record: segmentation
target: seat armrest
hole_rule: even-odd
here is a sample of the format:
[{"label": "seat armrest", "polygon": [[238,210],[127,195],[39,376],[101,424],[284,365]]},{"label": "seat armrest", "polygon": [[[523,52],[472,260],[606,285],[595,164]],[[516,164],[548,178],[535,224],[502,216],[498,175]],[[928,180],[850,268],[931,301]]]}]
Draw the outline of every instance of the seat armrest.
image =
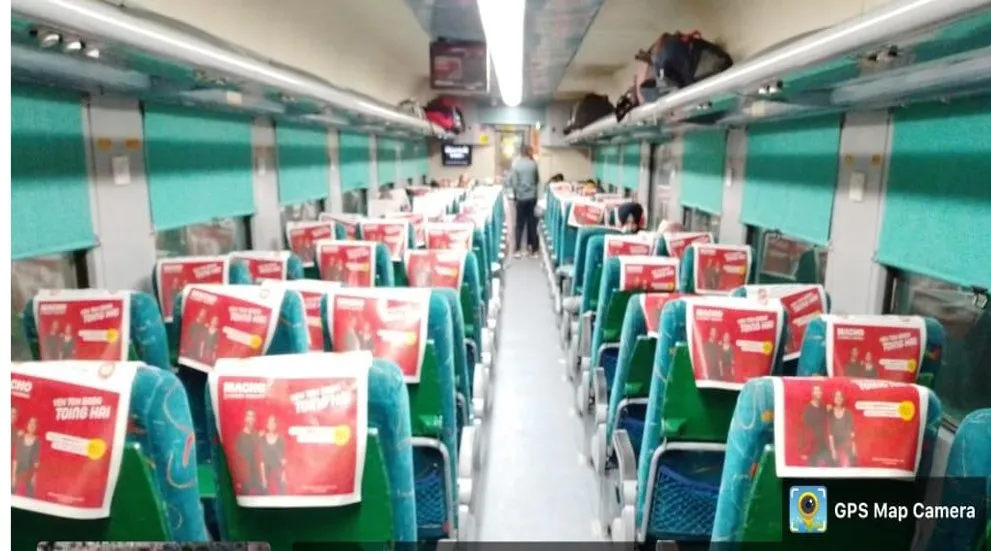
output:
[{"label": "seat armrest", "polygon": [[601,367],[595,369],[592,384],[592,395],[594,402],[594,410],[596,424],[603,424],[606,420],[609,397],[607,386],[605,370]]},{"label": "seat armrest", "polygon": [[628,505],[635,506],[637,493],[637,471],[636,458],[630,438],[626,430],[621,429],[614,431],[613,439],[613,446],[617,461],[621,487],[621,498],[623,506]]}]

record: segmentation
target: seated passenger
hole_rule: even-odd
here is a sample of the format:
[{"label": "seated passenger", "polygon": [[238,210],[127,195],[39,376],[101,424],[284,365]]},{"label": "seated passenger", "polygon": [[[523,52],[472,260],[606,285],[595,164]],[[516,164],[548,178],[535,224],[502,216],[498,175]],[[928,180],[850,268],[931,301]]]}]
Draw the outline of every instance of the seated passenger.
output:
[{"label": "seated passenger", "polygon": [[638,233],[643,226],[644,220],[644,214],[642,206],[638,203],[637,202],[626,203],[618,207],[616,213],[617,217],[617,221],[621,227],[624,233]]}]

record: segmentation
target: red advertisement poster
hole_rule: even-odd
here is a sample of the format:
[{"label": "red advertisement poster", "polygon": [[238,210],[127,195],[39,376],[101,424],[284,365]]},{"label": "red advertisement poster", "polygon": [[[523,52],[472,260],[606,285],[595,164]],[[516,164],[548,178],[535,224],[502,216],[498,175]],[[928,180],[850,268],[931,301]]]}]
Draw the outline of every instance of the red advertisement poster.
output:
[{"label": "red advertisement poster", "polygon": [[271,342],[278,322],[284,293],[283,289],[276,287],[259,287],[243,285],[196,285],[185,288],[180,332],[178,361],[180,365],[207,372],[211,371],[219,358],[242,358],[263,355]]},{"label": "red advertisement poster", "polygon": [[232,262],[240,262],[247,266],[253,282],[257,282],[264,280],[286,280],[288,275],[288,263],[291,252],[287,251],[238,251],[230,254]]},{"label": "red advertisement poster", "polygon": [[334,351],[343,352],[362,350],[371,352],[374,357],[388,359],[397,364],[408,383],[418,384],[426,345],[430,290],[415,288],[379,288],[375,289],[341,289],[329,300],[327,317]]},{"label": "red advertisement poster", "polygon": [[656,238],[653,234],[645,233],[639,233],[632,235],[606,235],[604,241],[604,258],[610,258],[616,256],[649,256],[655,253]]},{"label": "red advertisement poster", "polygon": [[859,478],[912,477],[916,474],[921,454],[929,394],[922,388],[909,384],[848,378],[782,377],[773,379],[775,398],[774,413],[777,475],[781,477],[836,478]]},{"label": "red advertisement poster", "polygon": [[629,202],[629,199],[625,198],[623,195],[614,193],[597,193],[594,195],[594,199],[599,202],[618,201]]},{"label": "red advertisement poster", "polygon": [[379,242],[385,244],[390,253],[390,258],[394,262],[402,259],[407,247],[408,241],[409,223],[404,220],[363,220],[360,224],[362,238],[366,241]]},{"label": "red advertisement poster", "polygon": [[287,222],[286,227],[287,240],[293,253],[299,256],[304,266],[309,268],[316,263],[316,243],[321,240],[328,239],[335,240],[334,225],[332,221],[309,221],[305,222]]},{"label": "red advertisement poster", "polygon": [[357,239],[359,221],[363,219],[361,215],[339,213],[341,214],[321,213],[319,216],[319,221],[330,221],[344,228],[347,239]]},{"label": "red advertisement poster", "polygon": [[462,251],[452,250],[426,249],[428,250],[413,250],[406,253],[405,263],[410,287],[420,287],[429,288],[434,287],[449,288],[459,292],[463,281],[464,268],[466,253]]},{"label": "red advertisement poster", "polygon": [[679,261],[668,257],[640,256],[619,257],[620,269],[619,291],[639,291],[672,292],[677,289],[679,277]]},{"label": "red advertisement poster", "polygon": [[751,262],[751,248],[747,245],[696,244],[694,248],[694,285],[696,294],[725,295],[734,289],[747,284]]},{"label": "red advertisement poster", "polygon": [[673,233],[663,233],[666,250],[669,256],[673,258],[681,259],[688,246],[694,243],[713,243],[712,233],[703,232],[675,232]]},{"label": "red advertisement poster", "polygon": [[399,219],[408,221],[412,225],[415,236],[415,241],[418,246],[423,246],[425,243],[425,230],[426,218],[423,214],[407,212],[394,212],[386,215],[386,218]]},{"label": "red advertisement poster", "polygon": [[294,356],[291,363],[274,356],[220,362],[209,378],[210,398],[215,405],[217,430],[224,450],[237,502],[240,507],[336,507],[360,502],[368,424],[368,371],[373,358],[367,353],[345,354],[314,353]]},{"label": "red advertisement poster", "polygon": [[158,300],[162,310],[164,321],[171,322],[173,318],[173,312],[175,297],[189,284],[225,284],[229,282],[229,256],[224,256],[180,257],[162,259],[158,260],[156,268]]},{"label": "red advertisement poster", "polygon": [[343,241],[325,240],[318,244],[317,256],[319,271],[323,280],[339,282],[348,287],[373,287],[375,283],[375,251],[376,243],[367,241]]},{"label": "red advertisement poster", "polygon": [[762,250],[761,273],[774,276],[784,279],[794,280],[798,271],[802,256],[813,249],[810,245],[767,232],[764,237],[764,245]]},{"label": "red advertisement poster", "polygon": [[780,341],[783,328],[783,308],[779,302],[760,304],[745,298],[727,297],[695,297],[686,299],[686,338],[698,388],[740,389],[749,379],[770,375],[773,367],[776,346]]},{"label": "red advertisement poster", "polygon": [[915,382],[922,362],[927,335],[924,318],[915,316],[907,317],[887,315],[870,315],[850,316],[828,315],[823,317],[826,322],[826,359],[828,374],[833,377],[855,377],[911,383]]},{"label": "red advertisement poster", "polygon": [[129,404],[132,384],[139,362],[62,361],[13,363],[11,369],[11,507],[53,516],[75,519],[108,518],[114,490],[118,478],[129,417]]},{"label": "red advertisement poster", "polygon": [[425,228],[426,246],[427,249],[436,249],[469,251],[472,247],[472,240],[475,227],[474,223],[456,222],[450,222],[448,223],[433,223],[427,224]]},{"label": "red advertisement poster", "polygon": [[269,287],[298,292],[303,300],[306,317],[306,322],[309,340],[309,350],[320,352],[324,351],[324,341],[321,314],[321,305],[323,297],[340,287],[342,283],[328,281],[303,279],[282,281],[266,280],[262,282],[262,287]]},{"label": "red advertisement poster", "polygon": [[572,202],[568,220],[568,224],[573,227],[577,227],[602,224],[606,208],[603,204],[590,201],[576,201]]},{"label": "red advertisement poster", "polygon": [[785,343],[784,361],[790,361],[799,357],[805,332],[809,322],[826,312],[827,301],[825,289],[820,285],[794,284],[781,284],[779,285],[749,285],[744,288],[748,298],[764,303],[771,299],[776,299],[780,300],[788,315],[788,339]]},{"label": "red advertisement poster", "polygon": [[657,336],[659,331],[660,317],[664,307],[668,302],[688,295],[677,293],[644,293],[639,296],[640,305],[644,315],[648,335]]},{"label": "red advertisement poster", "polygon": [[88,360],[123,361],[128,360],[130,320],[130,292],[112,293],[106,291],[85,289],[81,290],[41,290],[34,298],[33,306],[41,361],[67,360]]}]

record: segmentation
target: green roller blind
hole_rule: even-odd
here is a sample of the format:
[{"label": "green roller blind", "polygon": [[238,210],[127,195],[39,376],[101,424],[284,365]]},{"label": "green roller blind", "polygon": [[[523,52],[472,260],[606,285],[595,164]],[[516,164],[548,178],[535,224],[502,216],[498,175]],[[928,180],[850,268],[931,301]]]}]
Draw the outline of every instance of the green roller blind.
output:
[{"label": "green roller blind", "polygon": [[327,133],[326,129],[278,124],[276,128],[276,140],[278,156],[279,198],[281,205],[293,205],[316,199],[327,198],[329,190],[329,158]]},{"label": "green roller blind", "polygon": [[420,140],[415,142],[416,168],[414,176],[414,181],[419,182],[421,178],[429,173],[429,166],[426,140]]},{"label": "green roller blind", "polygon": [[989,96],[971,100],[919,105],[895,111],[893,136],[886,194],[877,257],[879,262],[962,285],[991,288],[991,250],[988,233],[991,223],[991,185],[987,176],[991,171],[991,113],[987,109]]},{"label": "green roller blind", "polygon": [[783,234],[819,245],[828,244],[837,176],[840,139],[840,120],[836,115],[751,126],[748,133],[746,171],[740,219],[746,224],[764,228],[780,230]]},{"label": "green roller blind", "polygon": [[640,142],[632,142],[622,145],[622,161],[621,186],[628,189],[636,190],[639,186],[640,160]]},{"label": "green roller blind", "polygon": [[681,203],[685,206],[696,208],[709,213],[720,215],[722,211],[723,186],[725,170],[726,138],[726,130],[705,130],[686,134],[683,138],[683,146]]},{"label": "green roller blind", "polygon": [[96,243],[92,222],[83,130],[83,109],[78,95],[31,87],[13,86],[11,104],[11,251],[13,260],[90,248]]},{"label": "green roller blind", "polygon": [[358,189],[368,189],[371,177],[371,145],[369,136],[364,134],[341,131],[340,136],[340,155],[342,191],[348,191]]},{"label": "green roller blind", "polygon": [[620,169],[620,155],[619,146],[609,146],[605,148],[604,153],[603,184],[619,185]]},{"label": "green roller blind", "polygon": [[146,108],[144,123],[146,150],[146,166],[153,224],[156,230],[165,230],[204,222],[217,218],[246,216],[254,213],[253,172],[251,122],[249,118],[179,108],[155,106]]},{"label": "green roller blind", "polygon": [[407,179],[414,178],[415,171],[414,150],[414,146],[412,142],[408,141],[404,141],[401,145],[400,156],[400,171],[401,176],[404,180]]},{"label": "green roller blind", "polygon": [[399,159],[397,152],[397,141],[384,136],[377,136],[376,141],[377,148],[376,161],[377,180],[380,185],[388,183],[396,183],[398,177]]},{"label": "green roller blind", "polygon": [[604,165],[605,151],[603,147],[598,147],[593,149],[595,175],[595,179],[601,182],[604,177]]}]

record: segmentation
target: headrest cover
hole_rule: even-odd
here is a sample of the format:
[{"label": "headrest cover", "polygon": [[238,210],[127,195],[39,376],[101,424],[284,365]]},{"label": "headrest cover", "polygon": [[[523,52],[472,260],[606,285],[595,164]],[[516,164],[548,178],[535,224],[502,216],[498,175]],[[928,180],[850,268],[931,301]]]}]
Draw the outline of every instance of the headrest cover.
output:
[{"label": "headrest cover", "polygon": [[285,289],[277,287],[260,287],[244,285],[191,285],[183,290],[182,321],[180,332],[178,361],[180,365],[207,372],[211,371],[219,358],[241,358],[263,355],[270,345],[279,321]]},{"label": "headrest cover", "polygon": [[713,243],[714,241],[711,233],[705,232],[667,232],[662,233],[667,253],[669,257],[681,259],[688,246],[695,243]]},{"label": "headrest cover", "polygon": [[368,429],[368,375],[373,358],[366,351],[347,354],[315,353],[261,357],[248,360],[221,360],[208,380],[211,401],[214,406],[217,431],[226,456],[237,505],[247,508],[294,508],[343,506],[360,502]]},{"label": "headrest cover", "polygon": [[764,305],[744,298],[728,297],[691,297],[685,299],[686,309],[686,338],[698,388],[716,388],[738,390],[750,379],[770,375],[774,367],[777,347],[784,329],[784,310],[779,301],[770,301]]},{"label": "headrest cover", "polygon": [[568,226],[577,227],[602,224],[606,208],[603,204],[592,201],[584,200],[575,200],[571,203],[571,207],[568,219]]},{"label": "headrest cover", "polygon": [[701,244],[697,243],[693,245],[694,257],[694,286],[696,294],[726,295],[733,289],[743,286],[747,283],[751,264],[751,248],[747,245],[731,245]]},{"label": "headrest cover", "polygon": [[625,291],[638,290],[643,291],[666,292],[672,292],[677,289],[679,269],[679,262],[675,259],[666,257],[646,256],[619,256],[620,272],[619,291]]},{"label": "headrest cover", "polygon": [[777,475],[783,478],[893,478],[914,477],[917,472],[921,454],[928,409],[929,393],[921,387],[908,384],[847,378],[785,377],[774,379],[774,425]]},{"label": "headrest cover", "polygon": [[268,251],[248,250],[229,253],[232,261],[241,262],[247,266],[253,282],[257,282],[266,279],[286,280],[288,272],[288,261],[292,252],[286,251]]},{"label": "headrest cover", "polygon": [[131,293],[92,289],[75,290],[41,290],[34,298],[33,307],[40,354],[39,359],[44,361],[67,360],[87,360],[124,361],[128,359],[130,338]]},{"label": "headrest cover", "polygon": [[767,285],[749,285],[744,287],[747,298],[761,302],[776,299],[782,303],[788,315],[788,339],[785,344],[784,361],[790,361],[799,357],[806,329],[810,321],[826,312],[827,304],[826,292],[823,286],[819,285],[793,284]]},{"label": "headrest cover", "polygon": [[425,226],[425,240],[427,249],[440,249],[444,250],[448,249],[469,251],[472,247],[472,241],[475,228],[474,222],[446,222],[444,223],[430,223]]},{"label": "headrest cover", "polygon": [[164,321],[169,322],[173,320],[173,310],[175,298],[188,284],[225,284],[229,282],[229,276],[230,256],[200,256],[167,258],[158,260],[156,265],[157,297],[162,310]]},{"label": "headrest cover", "polygon": [[400,219],[408,221],[413,227],[417,246],[423,246],[425,243],[424,227],[426,222],[426,216],[420,213],[404,212],[393,212],[385,214],[385,218],[389,218]]},{"label": "headrest cover", "polygon": [[604,258],[610,258],[616,256],[648,256],[656,254],[657,235],[645,232],[628,235],[606,235],[604,243]]},{"label": "headrest cover", "polygon": [[660,317],[664,307],[670,301],[687,296],[680,293],[644,293],[639,296],[639,303],[644,315],[646,328],[648,335],[657,336],[659,331]]},{"label": "headrest cover", "polygon": [[340,282],[349,287],[374,287],[376,271],[375,250],[377,243],[369,241],[353,241],[325,240],[317,243],[317,260],[322,280]]},{"label": "headrest cover", "polygon": [[362,238],[367,241],[373,241],[385,244],[389,251],[392,262],[402,260],[408,244],[409,222],[405,220],[366,220],[359,222],[361,229]]},{"label": "headrest cover", "polygon": [[280,281],[272,280],[262,280],[262,287],[278,288],[299,293],[303,301],[309,340],[309,350],[320,352],[324,351],[324,342],[321,317],[321,306],[322,298],[333,290],[341,286],[340,282],[305,279]]},{"label": "headrest cover", "polygon": [[430,249],[407,251],[405,261],[409,286],[428,288],[434,287],[447,288],[459,291],[463,282],[465,261],[467,252],[459,250],[445,250]]},{"label": "headrest cover", "polygon": [[372,352],[374,357],[390,360],[399,366],[407,383],[415,384],[419,382],[426,347],[431,293],[430,289],[412,288],[395,288],[353,289],[342,288],[329,294],[326,315],[333,348],[337,352],[347,352],[361,350]]},{"label": "headrest cover", "polygon": [[334,221],[286,222],[286,235],[290,248],[301,260],[305,268],[315,266],[316,259],[315,245],[318,241],[326,239],[334,239]]},{"label": "headrest cover", "polygon": [[824,315],[823,319],[826,323],[826,357],[827,373],[833,377],[859,377],[911,383],[915,382],[922,363],[927,335],[925,319],[917,316],[865,315],[854,316]]}]

